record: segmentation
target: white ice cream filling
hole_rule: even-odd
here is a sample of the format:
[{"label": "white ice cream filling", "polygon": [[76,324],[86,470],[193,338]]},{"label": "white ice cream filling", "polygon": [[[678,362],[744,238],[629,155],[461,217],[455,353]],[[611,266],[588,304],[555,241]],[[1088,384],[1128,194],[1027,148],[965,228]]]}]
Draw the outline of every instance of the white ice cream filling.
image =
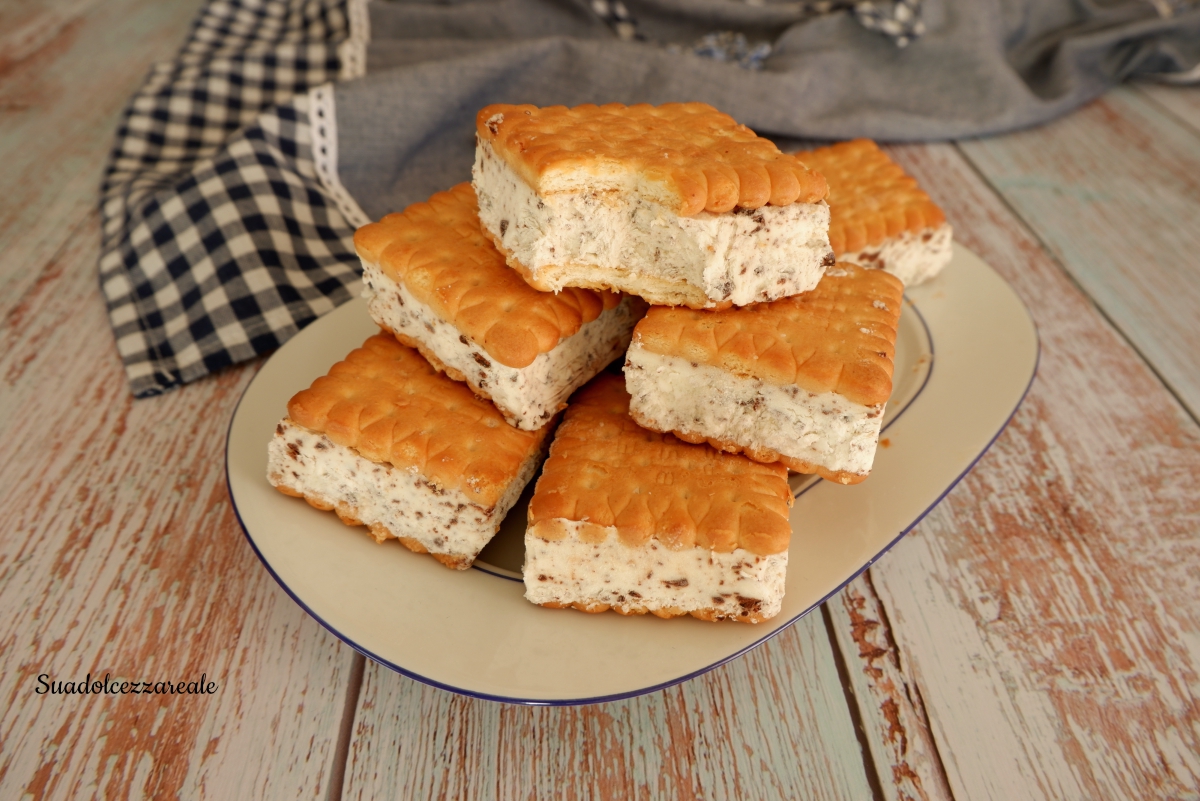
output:
[{"label": "white ice cream filling", "polygon": [[481,222],[537,280],[539,271],[548,266],[582,266],[619,270],[635,277],[642,275],[696,287],[714,302],[730,301],[737,306],[807,292],[816,286],[832,253],[828,240],[829,210],[825,202],[769,206],[720,214],[703,212],[693,217],[681,217],[668,207],[647,198],[659,192],[639,187],[636,173],[624,174],[626,186],[607,175],[603,189],[585,188],[547,193],[540,198],[485,141],[478,142],[472,180],[478,197]]},{"label": "white ice cream filling", "polygon": [[906,231],[895,237],[889,238],[879,245],[842,255],[838,260],[883,270],[897,276],[907,287],[919,284],[935,276],[950,261],[953,251],[953,232],[949,223],[944,223],[937,227],[926,229],[919,233]]},{"label": "white ice cream filling", "polygon": [[431,552],[471,560],[490,541],[540,464],[540,453],[532,454],[493,507],[487,508],[458,489],[438,486],[414,470],[402,470],[389,464],[370,461],[351,448],[334,443],[329,438],[286,419],[280,423],[268,448],[268,479],[273,486],[281,486],[331,505],[342,503],[352,508],[356,517],[366,525],[381,524],[394,536],[414,538]]},{"label": "white ice cream filling", "polygon": [[726,554],[704,548],[671,549],[653,539],[642,546],[632,547],[619,540],[616,529],[609,526],[605,540],[595,543],[582,540],[579,534],[582,522],[562,519],[554,521],[568,530],[565,539],[547,541],[526,532],[524,578],[527,599],[534,603],[564,603],[605,604],[625,610],[679,608],[686,612],[713,609],[723,616],[736,619],[752,612],[764,619],[779,613],[785,588],[787,552],[763,556],[740,548]]},{"label": "white ice cream filling", "polygon": [[708,438],[732,442],[749,449],[769,450],[828,469],[860,475],[869,474],[877,445],[885,404],[870,406],[855,403],[834,392],[812,393],[795,386],[781,386],[751,377],[738,376],[726,370],[652,352],[635,342],[628,352],[624,369],[631,410],[663,431],[675,430]]},{"label": "white ice cream filling", "polygon": [[540,354],[525,368],[513,368],[498,362],[476,343],[411,294],[406,286],[391,279],[379,267],[364,260],[364,296],[368,301],[368,311],[375,321],[393,331],[418,341],[435,354],[444,365],[463,374],[474,391],[488,396],[510,424],[525,430],[536,430],[544,426],[565,403],[570,394],[621,354],[628,345],[637,317],[628,298],[582,326],[575,334],[560,341],[551,351]]}]

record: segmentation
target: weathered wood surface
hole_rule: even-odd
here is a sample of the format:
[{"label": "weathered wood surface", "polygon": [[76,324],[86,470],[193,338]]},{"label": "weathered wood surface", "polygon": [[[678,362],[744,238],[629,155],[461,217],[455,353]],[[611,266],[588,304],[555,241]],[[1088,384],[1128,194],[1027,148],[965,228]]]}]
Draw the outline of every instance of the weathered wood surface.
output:
[{"label": "weathered wood surface", "polygon": [[0,7],[0,74],[44,47],[58,36],[62,29],[73,23],[99,0],[10,0]]},{"label": "weathered wood surface", "polygon": [[[243,541],[225,492],[222,456],[227,416],[256,367],[245,366],[157,399],[130,400],[96,287],[96,186],[119,112],[153,59],[171,55],[198,5],[127,0],[0,3],[0,286],[0,433],[10,446],[0,467],[0,660],[0,797],[164,796],[203,797],[526,797],[1096,798],[1199,797],[1200,493],[1200,434],[1143,361],[1095,310],[1094,301],[1183,398],[1190,398],[1183,336],[1200,316],[1197,298],[1161,279],[1182,264],[1196,274],[1196,251],[1141,264],[1149,278],[1121,261],[1194,243],[1196,207],[1198,90],[1150,87],[1121,91],[1046,129],[962,145],[893,148],[945,207],[962,240],[1000,270],[1029,304],[1043,336],[1041,376],[1013,424],[972,474],[899,547],[815,616],[739,661],[648,698],[574,709],[518,708],[451,696],[366,664],[322,630],[278,589]],[[72,681],[89,672],[158,680],[207,672],[222,685],[212,696],[92,697],[36,695],[38,673]],[[1167,239],[1146,244],[1147,224]]]},{"label": "weathered wood surface", "polygon": [[1131,88],[1118,88],[1073,114],[1042,127],[1005,136],[963,142],[960,150],[1016,211],[1037,237],[1162,377],[1197,419],[1200,411],[1200,287],[1200,133]]},{"label": "weathered wood surface", "polygon": [[1168,112],[1196,131],[1200,132],[1200,85],[1175,86],[1152,83],[1138,83],[1131,85],[1133,89],[1150,98]]},{"label": "weathered wood surface", "polygon": [[76,227],[96,205],[100,177],[121,112],[153,61],[173,56],[201,2],[163,3],[156,0],[117,0],[96,3],[59,1],[42,5],[27,2],[0,4],[0,186],[10,193],[0,205],[0,314],[6,313],[36,281],[39,271],[70,238],[81,235]]},{"label": "weathered wood surface", "polygon": [[[887,614],[874,589],[872,571],[868,570],[827,603],[823,610],[845,661],[847,682],[859,713],[865,741],[872,755],[871,761],[879,775],[879,791],[887,801],[941,801],[953,798],[927,718],[919,684],[894,640]],[[913,537],[921,536],[919,531],[907,535]]]},{"label": "weathered wood surface", "polygon": [[[895,645],[902,683],[915,686],[951,791],[956,798],[1193,798],[1200,790],[1200,573],[1200,431],[1136,354],[1104,320],[953,146],[920,146],[891,149],[946,209],[960,239],[1002,273],[1024,299],[1039,326],[1042,354],[1038,378],[1016,417],[981,462],[914,532],[869,572],[885,620],[872,620]],[[888,685],[898,678],[887,671],[856,696],[862,706],[880,705],[897,696]],[[876,664],[869,642],[858,667],[866,675]],[[835,615],[843,629],[853,622],[849,613]],[[882,739],[868,727],[868,741]]]},{"label": "weathered wood surface", "polygon": [[[279,590],[245,543],[229,505],[223,475],[224,429],[233,405],[255,368],[250,366],[163,398],[133,403],[117,356],[95,280],[99,236],[94,208],[99,175],[121,109],[153,59],[169,56],[177,47],[199,3],[65,3],[0,5],[0,269],[0,434],[8,445],[0,469],[0,605],[0,662],[0,797],[319,797],[340,767],[338,739],[354,657]],[[73,682],[88,674],[147,680],[198,679],[202,672],[220,685],[211,696],[38,696],[38,673]]]},{"label": "weathered wood surface", "polygon": [[647,696],[585,707],[529,708],[468,699],[430,688],[371,664],[366,671],[346,767],[343,798],[514,799],[659,799],[663,798],[762,799],[865,799],[873,796],[820,613],[813,614],[746,656],[684,684]]},{"label": "weathered wood surface", "polygon": [[[245,542],[228,501],[222,466],[226,420],[255,367],[231,371],[181,392],[134,403],[115,352],[94,280],[98,227],[93,213],[65,251],[43,271],[0,328],[0,437],[10,445],[0,466],[0,519],[6,521],[0,539],[0,658],[5,667],[0,686],[0,798],[108,796],[246,798],[318,795],[333,770],[352,655],[279,590]],[[61,680],[80,680],[88,673],[149,681],[208,678],[220,683],[214,695],[152,696],[56,696],[35,694],[39,673]]]}]

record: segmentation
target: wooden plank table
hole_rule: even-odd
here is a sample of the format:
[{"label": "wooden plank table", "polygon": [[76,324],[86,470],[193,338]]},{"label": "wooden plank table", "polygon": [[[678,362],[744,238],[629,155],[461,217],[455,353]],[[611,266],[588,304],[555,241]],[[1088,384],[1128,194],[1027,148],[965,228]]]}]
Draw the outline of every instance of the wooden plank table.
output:
[{"label": "wooden plank table", "polygon": [[[959,239],[999,270],[1030,308],[1043,341],[1040,375],[1013,422],[968,477],[894,550],[816,613],[741,659],[674,688],[626,701],[575,708],[526,708],[468,699],[419,684],[364,660],[323,630],[279,589],[245,543],[223,484],[223,436],[235,403],[260,363],[247,364],[156,399],[131,400],[96,285],[98,180],[120,109],[154,60],[171,57],[198,6],[134,0],[0,3],[0,434],[8,446],[0,467],[0,698],[0,798],[154,797],[671,798],[1200,798],[1200,262],[1200,88],[1127,86],[1042,129],[967,142],[889,148],[946,210]],[[219,685],[209,696],[39,696],[37,675],[71,680],[89,674],[119,679],[208,678]]]}]

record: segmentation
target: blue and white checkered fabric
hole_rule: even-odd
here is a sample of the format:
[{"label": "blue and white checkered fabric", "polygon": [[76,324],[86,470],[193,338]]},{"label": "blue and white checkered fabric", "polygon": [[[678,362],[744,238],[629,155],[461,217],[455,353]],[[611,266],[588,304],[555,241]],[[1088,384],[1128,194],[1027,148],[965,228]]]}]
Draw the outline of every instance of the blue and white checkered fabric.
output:
[{"label": "blue and white checkered fabric", "polygon": [[101,188],[102,240],[99,278],[120,352],[135,396],[153,395],[275,348],[311,320],[351,297],[347,287],[358,279],[357,262],[352,246],[353,233],[319,183],[313,163],[306,90],[335,78],[339,68],[336,46],[348,36],[344,4],[335,0],[216,0],[203,10],[176,60],[156,65],[125,113]]}]

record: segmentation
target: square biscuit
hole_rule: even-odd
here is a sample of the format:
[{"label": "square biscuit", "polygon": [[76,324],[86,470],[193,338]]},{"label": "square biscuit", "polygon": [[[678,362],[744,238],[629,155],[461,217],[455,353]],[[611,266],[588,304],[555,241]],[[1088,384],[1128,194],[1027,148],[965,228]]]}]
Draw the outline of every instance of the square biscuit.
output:
[{"label": "square biscuit", "polygon": [[492,105],[477,114],[477,148],[472,180],[479,198],[481,225],[513,267],[535,288],[555,291],[568,286],[604,288],[637,294],[651,303],[706,308],[742,305],[805,291],[816,284],[830,254],[825,179],[728,116],[702,103],[662,105],[551,107]]},{"label": "square biscuit", "polygon": [[418,349],[435,367],[494,403],[509,423],[530,431],[543,426],[564,406],[570,394],[627,349],[633,326],[644,310],[643,302],[604,291],[569,288],[557,294],[534,289],[505,264],[504,259],[480,229],[475,194],[468,182],[358,229],[354,242],[364,267],[364,292],[372,318],[405,344]]},{"label": "square biscuit", "polygon": [[269,446],[268,481],[283,493],[304,498],[319,509],[334,509],[348,525],[367,525],[378,542],[393,536],[414,551],[429,553],[448,566],[466,570],[493,535],[538,467],[549,427],[529,433],[509,425],[491,403],[476,397],[466,386],[437,373],[415,350],[405,347],[388,334],[375,335],[288,402],[288,415],[281,421]]},{"label": "square biscuit", "polygon": [[796,157],[825,176],[829,187],[828,198],[831,214],[829,238],[837,260],[883,269],[895,275],[907,285],[918,284],[936,275],[952,257],[952,230],[943,212],[909,175],[871,140],[859,139],[811,151],[796,153]]},{"label": "square biscuit", "polygon": [[791,530],[788,517],[792,496],[783,466],[767,465],[643,429],[628,416],[629,397],[619,376],[602,373],[572,399],[552,444],[529,509],[524,572],[527,599],[537,604],[595,612],[613,609],[624,614],[650,613],[663,617],[690,614],[701,619],[758,622],[777,614],[781,604]]},{"label": "square biscuit", "polygon": [[889,273],[840,262],[830,269],[815,290],[801,295],[739,309],[708,311],[654,307],[637,327],[624,366],[632,417],[642,426],[766,462],[780,462],[798,473],[815,473],[839,483],[857,483],[869,475],[887,398],[891,395],[897,325],[903,302],[903,284]]}]

